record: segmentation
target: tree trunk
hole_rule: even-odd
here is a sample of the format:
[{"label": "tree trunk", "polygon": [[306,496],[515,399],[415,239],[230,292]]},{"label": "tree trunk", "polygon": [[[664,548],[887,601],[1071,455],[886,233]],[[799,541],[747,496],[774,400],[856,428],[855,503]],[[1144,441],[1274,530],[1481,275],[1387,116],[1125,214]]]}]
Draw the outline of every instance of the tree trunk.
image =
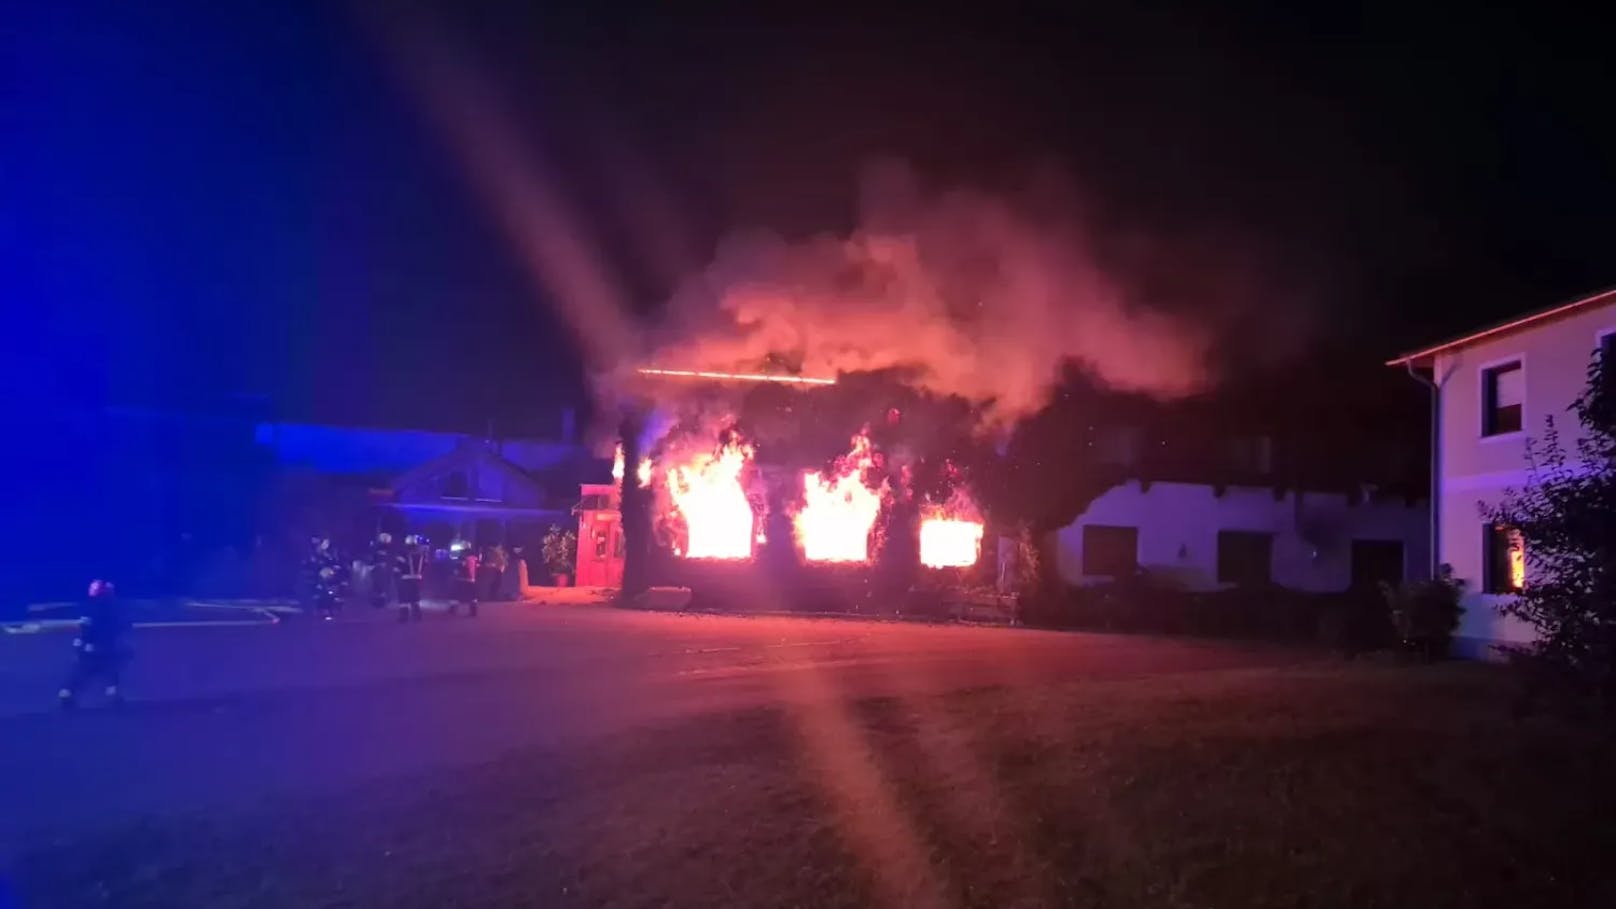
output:
[{"label": "tree trunk", "polygon": [[625,411],[619,428],[624,464],[620,508],[625,547],[622,586],[622,594],[626,599],[649,589],[648,565],[650,550],[652,496],[649,490],[640,486],[637,479],[637,467],[643,455],[639,446],[644,424],[643,415],[637,406],[630,405]]}]

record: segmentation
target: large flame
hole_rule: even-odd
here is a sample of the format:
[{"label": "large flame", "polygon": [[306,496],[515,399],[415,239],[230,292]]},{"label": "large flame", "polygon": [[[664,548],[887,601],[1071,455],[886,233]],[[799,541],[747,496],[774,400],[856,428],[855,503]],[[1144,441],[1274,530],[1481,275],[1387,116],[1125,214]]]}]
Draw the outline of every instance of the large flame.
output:
[{"label": "large flame", "polygon": [[873,490],[864,482],[864,475],[875,461],[870,439],[861,433],[853,438],[851,451],[837,461],[833,473],[828,476],[818,471],[806,471],[803,476],[804,505],[794,518],[795,532],[805,560],[817,562],[864,562],[869,560],[869,539],[882,505],[883,495],[880,489]]},{"label": "large flame", "polygon": [[984,526],[980,522],[947,518],[930,518],[923,520],[920,529],[920,556],[922,564],[934,568],[965,567],[974,566],[978,560]]},{"label": "large flame", "polygon": [[974,566],[978,561],[984,528],[978,509],[962,487],[957,487],[946,504],[924,506],[919,536],[920,560],[924,566],[934,568],[962,568]]},{"label": "large flame", "polygon": [[755,514],[742,483],[742,474],[753,453],[750,446],[732,438],[715,453],[701,453],[686,464],[672,467],[667,471],[667,489],[675,509],[685,525],[687,540],[680,554],[690,559],[746,559],[752,556]]}]

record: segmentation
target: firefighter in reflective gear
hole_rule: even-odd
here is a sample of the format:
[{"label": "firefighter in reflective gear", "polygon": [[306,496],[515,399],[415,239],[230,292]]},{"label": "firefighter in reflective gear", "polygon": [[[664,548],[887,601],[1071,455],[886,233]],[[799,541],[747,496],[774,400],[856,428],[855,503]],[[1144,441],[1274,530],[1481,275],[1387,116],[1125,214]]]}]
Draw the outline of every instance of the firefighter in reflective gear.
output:
[{"label": "firefighter in reflective gear", "polygon": [[65,709],[76,706],[79,692],[92,683],[102,683],[106,697],[116,702],[121,702],[120,682],[121,672],[130,655],[125,640],[130,624],[124,611],[116,598],[114,587],[110,582],[98,579],[91,582],[80,620],[80,632],[74,643],[77,653],[74,666],[58,693],[59,702]]},{"label": "firefighter in reflective gear", "polygon": [[397,596],[399,622],[421,621],[421,598],[429,548],[425,538],[418,535],[405,536],[403,550],[396,556]]},{"label": "firefighter in reflective gear", "polygon": [[478,613],[478,593],[476,588],[478,559],[469,542],[462,540],[456,540],[451,543],[449,551],[452,567],[452,600],[449,610],[451,614],[456,613],[461,605],[467,606],[469,617],[476,617]]},{"label": "firefighter in reflective gear", "polygon": [[371,542],[369,554],[370,600],[373,607],[382,608],[387,606],[396,586],[396,570],[398,563],[394,550],[392,534],[383,531]]},{"label": "firefighter in reflective gear", "polygon": [[313,611],[325,621],[332,620],[341,602],[346,585],[342,570],[343,565],[329,538],[321,538],[309,558],[309,569],[313,579]]}]

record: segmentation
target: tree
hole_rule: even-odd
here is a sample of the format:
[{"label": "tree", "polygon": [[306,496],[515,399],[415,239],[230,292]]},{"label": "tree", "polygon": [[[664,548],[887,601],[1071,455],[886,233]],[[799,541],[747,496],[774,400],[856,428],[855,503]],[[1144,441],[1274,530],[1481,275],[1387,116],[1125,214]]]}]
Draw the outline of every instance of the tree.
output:
[{"label": "tree", "polygon": [[1537,632],[1537,643],[1515,654],[1529,665],[1548,671],[1539,679],[1552,679],[1598,699],[1606,709],[1616,708],[1616,460],[1616,362],[1608,364],[1597,354],[1589,366],[1587,386],[1570,408],[1583,430],[1567,449],[1551,416],[1542,439],[1528,441],[1529,484],[1521,491],[1510,490],[1501,504],[1483,512],[1496,524],[1518,530],[1525,544],[1529,571],[1524,589],[1500,608],[1528,624]]}]

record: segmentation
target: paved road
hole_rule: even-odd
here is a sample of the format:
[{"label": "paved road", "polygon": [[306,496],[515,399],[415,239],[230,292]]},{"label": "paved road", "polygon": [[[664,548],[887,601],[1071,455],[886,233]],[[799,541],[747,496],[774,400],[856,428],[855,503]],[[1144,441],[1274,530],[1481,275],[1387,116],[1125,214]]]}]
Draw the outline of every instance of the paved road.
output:
[{"label": "paved road", "polygon": [[1132,637],[821,619],[724,617],[633,612],[604,607],[489,606],[477,621],[440,616],[418,625],[365,622],[167,629],[136,634],[137,658],[126,685],[134,701],[118,712],[55,713],[51,693],[69,655],[66,636],[0,636],[0,855],[59,824],[75,826],[125,812],[216,809],[449,766],[470,765],[517,748],[577,748],[593,738],[705,712],[830,699],[1281,664],[1304,659],[1289,651]]}]

